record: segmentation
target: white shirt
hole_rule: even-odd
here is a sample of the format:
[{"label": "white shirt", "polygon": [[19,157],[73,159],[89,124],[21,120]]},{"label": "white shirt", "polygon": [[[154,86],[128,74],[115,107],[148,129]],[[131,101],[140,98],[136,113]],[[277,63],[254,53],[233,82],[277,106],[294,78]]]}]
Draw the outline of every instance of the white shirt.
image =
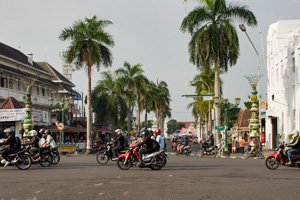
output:
[{"label": "white shirt", "polygon": [[56,144],[54,140],[51,135],[48,135],[46,139],[46,141],[48,145],[46,146],[50,145],[50,147],[51,149],[56,147]]}]

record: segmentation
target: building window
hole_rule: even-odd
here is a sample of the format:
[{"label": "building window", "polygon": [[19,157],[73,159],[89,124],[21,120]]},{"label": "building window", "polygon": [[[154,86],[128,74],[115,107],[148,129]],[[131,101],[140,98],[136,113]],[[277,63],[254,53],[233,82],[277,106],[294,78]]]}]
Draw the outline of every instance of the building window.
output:
[{"label": "building window", "polygon": [[0,79],[0,86],[4,88],[7,88],[7,78],[4,77],[3,72],[1,72],[0,77],[1,81]]},{"label": "building window", "polygon": [[17,86],[16,84],[17,88],[15,88],[19,91],[21,91],[21,82],[20,78],[17,78]]},{"label": "building window", "polygon": [[13,89],[13,82],[12,75],[10,75],[8,87],[10,88],[8,89]]},{"label": "building window", "polygon": [[293,57],[292,60],[292,71],[294,74],[295,70],[295,57]]},{"label": "building window", "polygon": [[45,89],[46,88],[42,87],[42,96],[45,96]]},{"label": "building window", "polygon": [[39,86],[38,82],[36,85],[36,90],[38,96],[40,92]]}]

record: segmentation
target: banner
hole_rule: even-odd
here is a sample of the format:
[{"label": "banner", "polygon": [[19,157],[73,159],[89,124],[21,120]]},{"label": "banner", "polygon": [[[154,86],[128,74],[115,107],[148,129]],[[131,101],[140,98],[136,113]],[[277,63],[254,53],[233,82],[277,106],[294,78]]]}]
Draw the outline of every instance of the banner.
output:
[{"label": "banner", "polygon": [[0,121],[20,121],[25,119],[25,110],[23,109],[1,109],[0,112]]}]

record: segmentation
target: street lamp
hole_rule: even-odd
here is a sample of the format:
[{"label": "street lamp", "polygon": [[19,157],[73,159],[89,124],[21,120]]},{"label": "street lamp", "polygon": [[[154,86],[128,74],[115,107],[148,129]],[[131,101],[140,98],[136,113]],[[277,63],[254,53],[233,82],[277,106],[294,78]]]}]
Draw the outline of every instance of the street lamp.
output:
[{"label": "street lamp", "polygon": [[[257,69],[257,75],[260,79],[261,76],[260,73],[259,60],[259,56],[258,52],[255,47],[251,40],[246,31],[246,26],[245,28],[244,24],[240,24],[239,27],[243,33],[244,31],[246,35],[255,51],[257,55],[258,68]],[[258,84],[257,82],[258,90],[258,101],[260,100],[260,83],[258,78]],[[259,119],[259,125],[261,124],[260,115],[260,105],[258,102],[258,110],[259,116],[258,115]]]},{"label": "street lamp", "polygon": [[[48,104],[51,109],[56,108],[56,110],[61,111],[62,113],[62,120],[61,120],[63,124],[65,123],[64,120],[64,111],[68,109],[73,105],[74,101],[73,97],[66,98],[62,98],[62,102],[61,103],[57,103],[54,107],[53,104],[53,98],[49,97],[48,102]],[[61,143],[64,143],[64,129],[62,129],[61,132]]]},{"label": "street lamp", "polygon": [[[242,98],[237,97],[235,98],[234,99],[236,107],[238,107],[240,103],[241,99]],[[239,135],[240,137],[239,130],[239,114],[237,118],[238,130],[237,129],[238,137],[238,142],[239,140]]]}]

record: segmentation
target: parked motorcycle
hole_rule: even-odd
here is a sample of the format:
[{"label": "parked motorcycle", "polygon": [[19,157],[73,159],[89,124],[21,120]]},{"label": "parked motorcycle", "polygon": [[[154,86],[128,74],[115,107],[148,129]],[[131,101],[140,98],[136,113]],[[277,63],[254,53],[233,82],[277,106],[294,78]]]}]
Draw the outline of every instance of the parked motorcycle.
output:
[{"label": "parked motorcycle", "polygon": [[[25,147],[27,148],[22,148],[18,150],[17,150],[13,153],[8,155],[9,162],[10,162],[9,166],[16,165],[17,168],[21,170],[26,170],[30,168],[32,163],[30,156],[29,156],[26,154],[25,153],[32,147]],[[5,159],[0,156],[1,163],[3,166],[5,163]],[[2,151],[6,149],[7,148],[1,148],[0,150],[0,154],[1,156]]]},{"label": "parked motorcycle", "polygon": [[[105,164],[109,161],[107,160],[112,160],[113,162],[112,158],[113,160],[112,144],[113,143],[107,143],[107,145],[102,146],[100,150],[97,154],[96,159],[99,164]],[[122,150],[121,153],[125,153],[126,151],[127,150]]]},{"label": "parked motorcycle", "polygon": [[165,157],[162,155],[160,151],[157,151],[149,154],[145,154],[142,159],[143,163],[143,165],[138,165],[139,161],[139,156],[137,152],[140,147],[135,147],[135,145],[133,142],[130,146],[130,148],[126,153],[122,154],[118,157],[117,163],[118,167],[122,170],[127,170],[132,167],[137,166],[141,168],[150,168],[153,170],[160,170],[166,163]]},{"label": "parked motorcycle", "polygon": [[287,155],[283,152],[284,148],[284,144],[280,144],[279,143],[278,148],[275,149],[274,153],[271,154],[267,156],[267,159],[265,160],[265,164],[267,168],[271,170],[275,170],[281,165],[289,167],[298,167],[300,170],[300,155],[293,155],[292,158],[292,165],[285,165],[288,161],[288,159]]},{"label": "parked motorcycle", "polygon": [[183,155],[189,156],[191,152],[191,145],[185,146],[180,153],[180,146],[183,144],[179,144],[177,147],[176,152],[176,156]]}]

